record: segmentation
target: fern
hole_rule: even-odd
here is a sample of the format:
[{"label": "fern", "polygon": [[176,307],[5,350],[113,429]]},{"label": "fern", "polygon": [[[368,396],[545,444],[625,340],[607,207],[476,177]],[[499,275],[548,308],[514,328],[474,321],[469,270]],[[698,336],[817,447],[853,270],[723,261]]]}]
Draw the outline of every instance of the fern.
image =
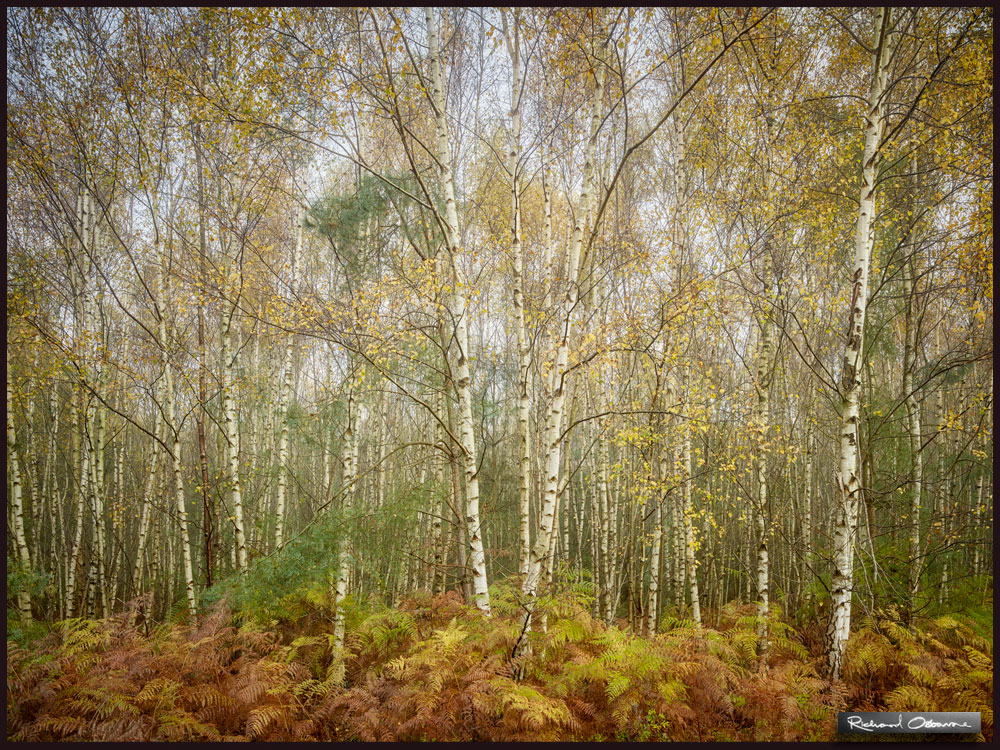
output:
[{"label": "fern", "polygon": [[894,689],[886,697],[886,704],[889,709],[895,711],[934,711],[938,710],[931,688],[907,684]]}]

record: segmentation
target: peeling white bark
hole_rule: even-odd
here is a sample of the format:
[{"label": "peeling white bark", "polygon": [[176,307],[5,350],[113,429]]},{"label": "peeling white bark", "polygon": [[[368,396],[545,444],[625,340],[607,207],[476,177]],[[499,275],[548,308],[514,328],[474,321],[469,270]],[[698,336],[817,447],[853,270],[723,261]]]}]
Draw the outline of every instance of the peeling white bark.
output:
[{"label": "peeling white bark", "polygon": [[862,357],[870,255],[873,244],[875,203],[875,181],[879,156],[878,148],[884,128],[885,118],[884,94],[888,70],[889,48],[887,40],[891,10],[885,6],[879,12],[872,78],[866,111],[865,137],[859,207],[856,227],[851,309],[841,377],[841,426],[838,469],[836,475],[838,502],[834,535],[834,566],[831,595],[831,615],[827,631],[827,660],[832,679],[839,680],[846,643],[849,636],[853,582],[853,551],[858,511],[862,488],[860,475],[858,429],[859,417],[860,379],[864,363]]},{"label": "peeling white bark", "polygon": [[[22,484],[13,414],[13,399],[10,374],[9,346],[6,355],[7,380],[6,387],[6,423],[8,458],[8,470],[12,485],[12,498],[15,541],[20,565],[26,574],[31,571],[31,560],[25,534],[23,513]],[[18,592],[18,608],[22,619],[27,622],[31,621],[32,617],[30,592],[22,587]]]},{"label": "peeling white bark", "polygon": [[[283,376],[279,399],[279,411],[282,419],[278,450],[278,478],[276,496],[275,549],[280,549],[284,542],[284,525],[288,476],[289,406],[292,387],[292,371],[294,348],[294,336],[288,333],[283,362]],[[294,230],[295,234],[295,245],[291,260],[291,279],[290,284],[293,297],[295,293],[297,262],[301,254],[302,240],[302,217],[300,212],[296,217]]]},{"label": "peeling white bark", "polygon": [[[586,146],[581,194],[567,260],[565,291],[559,315],[559,332],[553,377],[554,385],[542,444],[545,450],[543,502],[538,532],[532,550],[528,574],[524,581],[522,592],[530,599],[534,599],[540,578],[543,560],[549,547],[548,538],[552,532],[558,484],[562,442],[560,438],[567,386],[566,381],[570,335],[572,330],[573,314],[579,297],[578,268],[584,239],[585,221],[594,192],[593,180],[597,138],[603,110],[604,78],[604,66],[598,65],[595,72],[595,88],[591,106],[589,134]],[[607,41],[602,39],[602,51]],[[528,604],[529,613],[533,605]]]},{"label": "peeling white bark", "polygon": [[455,192],[445,110],[444,79],[433,8],[427,7],[425,11],[432,85],[431,102],[435,119],[439,176],[445,199],[444,233],[450,262],[452,278],[451,311],[455,321],[455,341],[458,351],[455,365],[456,387],[459,398],[458,426],[465,470],[466,516],[471,554],[474,599],[478,609],[489,617],[491,610],[479,509],[479,488],[476,444],[472,414],[471,376],[468,358],[469,352],[467,296],[470,288],[463,266]]}]

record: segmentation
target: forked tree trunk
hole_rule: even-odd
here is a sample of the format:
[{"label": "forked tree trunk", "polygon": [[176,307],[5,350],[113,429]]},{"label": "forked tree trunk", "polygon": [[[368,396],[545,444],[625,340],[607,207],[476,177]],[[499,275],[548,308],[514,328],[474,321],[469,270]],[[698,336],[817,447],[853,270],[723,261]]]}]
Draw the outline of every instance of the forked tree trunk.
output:
[{"label": "forked tree trunk", "polygon": [[[596,65],[595,88],[591,106],[589,135],[585,150],[585,159],[581,194],[567,260],[565,291],[558,319],[559,331],[553,377],[554,385],[542,444],[545,450],[543,498],[538,532],[532,548],[529,570],[522,589],[528,600],[526,617],[530,620],[533,603],[541,575],[543,561],[549,548],[548,537],[552,533],[556,500],[558,490],[562,440],[561,435],[567,385],[566,381],[570,335],[572,330],[573,312],[577,304],[579,292],[577,281],[579,263],[584,239],[585,223],[594,191],[593,180],[597,138],[603,107],[604,79],[604,65]],[[602,50],[607,41],[602,40]]]}]

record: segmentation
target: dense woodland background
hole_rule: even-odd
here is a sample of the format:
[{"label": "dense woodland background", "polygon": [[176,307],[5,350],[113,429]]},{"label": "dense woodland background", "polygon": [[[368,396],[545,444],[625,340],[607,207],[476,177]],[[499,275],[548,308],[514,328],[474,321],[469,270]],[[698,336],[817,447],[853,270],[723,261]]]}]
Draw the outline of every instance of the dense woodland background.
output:
[{"label": "dense woodland background", "polygon": [[74,9],[7,9],[7,725],[9,738],[642,739],[830,739],[835,710],[978,710],[992,738],[993,410],[993,11],[981,8],[805,9]]}]

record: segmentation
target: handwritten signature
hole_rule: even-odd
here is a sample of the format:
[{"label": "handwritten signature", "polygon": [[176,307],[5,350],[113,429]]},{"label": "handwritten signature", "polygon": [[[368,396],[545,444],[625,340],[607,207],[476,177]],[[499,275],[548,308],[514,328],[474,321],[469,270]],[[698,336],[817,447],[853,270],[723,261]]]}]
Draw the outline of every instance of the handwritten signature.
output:
[{"label": "handwritten signature", "polygon": [[[946,728],[963,729],[970,729],[971,725],[965,722],[953,721],[940,721],[919,715],[910,718],[906,723],[906,729],[941,729]],[[869,732],[873,732],[878,729],[903,729],[903,717],[900,713],[896,723],[885,723],[872,720],[866,720],[860,716],[847,716],[847,722],[851,728]]]}]

